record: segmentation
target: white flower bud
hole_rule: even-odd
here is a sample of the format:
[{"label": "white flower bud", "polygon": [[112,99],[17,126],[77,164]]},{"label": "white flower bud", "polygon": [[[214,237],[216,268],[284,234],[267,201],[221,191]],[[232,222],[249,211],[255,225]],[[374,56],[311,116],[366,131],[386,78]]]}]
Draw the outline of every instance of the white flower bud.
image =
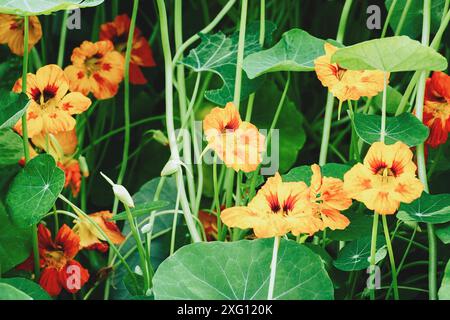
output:
[{"label": "white flower bud", "polygon": [[153,228],[152,224],[148,223],[149,224],[145,224],[141,229],[141,233],[143,233],[143,234],[151,232]]},{"label": "white flower bud", "polygon": [[114,193],[118,200],[122,202],[122,203],[130,208],[134,208],[135,207],[134,202],[131,196],[125,187],[121,185],[115,184],[111,179],[101,172],[100,173],[107,181],[112,187]]},{"label": "white flower bud", "polygon": [[142,276],[143,276],[143,272],[140,266],[138,265],[136,265],[134,269],[134,271],[137,275]]},{"label": "white flower bud", "polygon": [[168,176],[173,174],[177,172],[180,168],[181,164],[182,164],[180,160],[174,160],[172,159],[168,161],[164,167],[161,172],[161,176]]}]

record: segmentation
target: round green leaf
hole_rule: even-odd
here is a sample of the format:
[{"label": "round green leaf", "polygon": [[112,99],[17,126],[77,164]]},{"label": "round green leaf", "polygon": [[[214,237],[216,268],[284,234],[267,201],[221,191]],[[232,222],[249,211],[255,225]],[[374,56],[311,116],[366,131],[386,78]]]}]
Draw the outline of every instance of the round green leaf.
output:
[{"label": "round green leaf", "polygon": [[423,191],[422,196],[409,204],[402,203],[396,218],[405,221],[412,221],[436,224],[445,223],[450,221],[450,194],[445,194],[431,195]]},{"label": "round green leaf", "polygon": [[61,191],[64,185],[65,179],[64,172],[56,166],[55,162],[52,156],[46,154],[42,154],[31,160],[12,182],[6,198],[6,205],[9,213],[13,221],[17,226],[24,227],[30,226],[39,222],[52,207]]},{"label": "round green leaf", "polygon": [[[363,270],[371,266],[369,261],[371,246],[371,236],[367,236],[360,239],[347,243],[344,247],[339,253],[338,257],[333,263],[336,268],[343,271],[348,271]],[[378,236],[377,239],[377,251],[378,249],[376,260],[379,261],[383,259],[386,254],[386,250],[379,250],[385,246],[385,241],[384,237]]]},{"label": "round green leaf", "polygon": [[28,106],[30,100],[28,98],[25,94],[18,94],[13,92],[9,90],[1,89],[0,92],[0,129],[10,128],[14,126],[22,116],[25,112]]},{"label": "round green leaf", "polygon": [[[287,174],[283,175],[283,181],[288,182],[301,182],[299,181],[305,182],[309,187],[312,174],[311,166],[304,165],[304,166],[297,167],[290,170]],[[341,164],[332,163],[328,163],[321,167],[321,172],[323,177],[332,177],[337,178],[343,180],[344,175],[351,167],[347,165]]]},{"label": "round green leaf", "polygon": [[[198,243],[183,247],[161,264],[153,279],[155,299],[191,299],[250,300],[267,298],[273,245],[273,239],[261,239],[251,241],[245,240],[229,243],[220,242]],[[326,272],[321,258],[306,247],[293,241],[281,240],[278,256],[277,269],[274,292],[274,299],[284,300],[293,299],[322,299],[333,299],[333,285]]]},{"label": "round green leaf", "polygon": [[30,296],[10,285],[5,283],[0,283],[0,300],[33,300]]},{"label": "round green leaf", "polygon": [[12,268],[21,263],[28,257],[31,251],[31,228],[22,229],[12,224],[7,215],[6,210],[0,201],[0,272],[4,273],[8,271]]},{"label": "round green leaf", "polygon": [[30,296],[34,300],[51,300],[51,299],[47,292],[40,286],[36,283],[30,280],[23,278],[4,278],[0,280],[0,284],[4,283],[12,286]]},{"label": "round green leaf", "polygon": [[12,131],[7,129],[2,129],[4,130],[0,130],[0,166],[17,165],[19,160],[23,157],[23,141],[21,137],[17,134]]},{"label": "round green leaf", "polygon": [[[392,144],[398,141],[401,141],[411,147],[423,143],[427,138],[430,130],[424,125],[413,115],[409,113],[404,113],[396,117],[386,117],[386,133],[385,140],[386,144]],[[380,141],[381,131],[381,116],[377,115],[370,115],[357,113],[359,114],[355,114],[354,121],[355,129],[358,136],[363,140],[369,144]]]},{"label": "round green leaf", "polygon": [[445,270],[444,276],[442,281],[441,286],[438,292],[438,296],[440,300],[450,300],[450,259],[447,263]]},{"label": "round green leaf", "polygon": [[281,40],[274,46],[269,49],[251,54],[244,59],[243,68],[251,80],[265,73],[280,71],[314,71],[314,60],[318,57],[324,55],[324,40],[314,37],[304,30],[298,29],[293,29],[284,33]]},{"label": "round green leaf", "polygon": [[413,40],[406,36],[396,36],[370,40],[340,49],[333,55],[331,61],[338,64],[344,68],[354,70],[380,70],[389,72],[413,71],[418,70],[434,70],[432,71],[445,70],[447,67],[447,60],[433,49],[423,45],[420,42]]},{"label": "round green leaf", "polygon": [[25,16],[30,15],[35,15],[50,14],[53,12],[61,10],[72,10],[78,8],[92,7],[101,4],[105,0],[8,0],[8,1],[0,3],[0,13],[12,14],[17,15]]}]

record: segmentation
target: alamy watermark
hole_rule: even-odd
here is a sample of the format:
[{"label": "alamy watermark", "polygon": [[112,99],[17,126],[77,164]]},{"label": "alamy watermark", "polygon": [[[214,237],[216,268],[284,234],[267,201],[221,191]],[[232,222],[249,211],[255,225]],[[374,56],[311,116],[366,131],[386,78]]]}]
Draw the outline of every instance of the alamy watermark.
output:
[{"label": "alamy watermark", "polygon": [[369,30],[373,30],[375,29],[380,30],[381,28],[381,8],[377,5],[371,5],[367,7],[366,13],[369,15],[366,21],[366,25]]}]

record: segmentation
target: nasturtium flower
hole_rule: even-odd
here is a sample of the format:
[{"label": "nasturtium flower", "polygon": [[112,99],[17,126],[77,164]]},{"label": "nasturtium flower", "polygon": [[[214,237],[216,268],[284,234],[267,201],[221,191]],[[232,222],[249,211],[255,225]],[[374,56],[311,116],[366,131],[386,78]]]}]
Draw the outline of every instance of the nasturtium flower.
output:
[{"label": "nasturtium flower", "polygon": [[237,171],[251,172],[257,169],[262,160],[262,154],[265,150],[265,137],[258,131],[257,127],[248,122],[242,121],[239,112],[236,108],[233,103],[228,103],[225,108],[215,107],[211,111],[203,120],[203,128],[205,133],[209,148],[213,149],[226,166]]},{"label": "nasturtium flower", "polygon": [[[13,54],[23,56],[24,52],[24,18],[20,16],[5,14],[0,14],[0,44],[7,44]],[[28,48],[30,51],[36,43],[41,39],[42,35],[42,30],[40,22],[37,16],[29,16],[29,23]]]},{"label": "nasturtium flower", "polygon": [[[136,27],[134,32],[130,64],[130,82],[133,84],[146,84],[147,80],[141,70],[141,67],[154,67],[156,64],[154,60],[152,51],[146,38],[142,34],[140,29]],[[127,14],[123,14],[116,17],[113,22],[109,22],[101,25],[99,38],[102,40],[111,40],[114,44],[115,50],[119,52],[124,56],[126,51],[127,45],[128,35],[130,27],[130,20]]]},{"label": "nasturtium flower", "polygon": [[282,236],[291,231],[296,235],[300,233],[313,233],[317,230],[322,228],[322,223],[320,219],[311,215],[309,210],[305,210],[308,203],[308,188],[304,182],[283,182],[281,177],[278,173],[273,177],[269,178],[262,188],[257,193],[255,197],[249,202],[248,206],[231,207],[224,210],[220,216],[224,224],[230,227],[237,227],[243,229],[252,228],[257,238],[267,238],[277,236]]},{"label": "nasturtium flower", "polygon": [[[101,252],[106,252],[109,248],[107,240],[91,222],[86,217],[80,216],[76,221],[75,219],[73,230],[80,238],[80,248],[91,250],[97,250]],[[124,242],[125,238],[116,224],[110,220],[113,216],[111,212],[107,211],[101,211],[89,215],[90,219],[96,223],[106,235],[113,244],[118,245]]]},{"label": "nasturtium flower", "polygon": [[[27,125],[29,138],[32,138],[37,135],[56,134],[63,131],[69,131],[75,128],[76,121],[72,115],[81,113],[88,109],[91,104],[91,100],[78,92],[74,92],[68,93],[69,86],[69,82],[62,69],[56,65],[47,65],[37,70],[36,74],[27,73],[27,95],[32,100],[27,110]],[[22,92],[22,77],[16,81],[13,90],[15,92]],[[14,128],[19,134],[22,134],[22,121],[20,119]]]},{"label": "nasturtium flower", "polygon": [[205,234],[207,241],[212,241],[217,240],[218,231],[217,222],[217,216],[208,212],[201,210],[199,210],[198,217],[203,226],[205,233]]},{"label": "nasturtium flower", "polygon": [[339,49],[329,43],[325,43],[325,55],[317,58],[314,62],[315,66],[315,70],[318,78],[321,82],[323,86],[327,87],[332,94],[342,102],[349,100],[357,100],[364,96],[367,97],[371,97],[376,95],[384,89],[384,72],[376,70],[348,70],[335,63],[331,63],[331,56]]},{"label": "nasturtium flower", "polygon": [[[89,279],[89,272],[78,262],[73,258],[78,254],[80,247],[80,238],[65,224],[60,228],[54,241],[51,236],[51,232],[43,225],[39,223],[38,230],[38,237],[40,262],[42,270],[39,282],[40,286],[52,296],[58,296],[63,289],[71,293],[75,293],[80,290]],[[17,269],[32,271],[34,269],[33,260],[33,254],[23,263]]]},{"label": "nasturtium flower", "polygon": [[423,123],[430,128],[430,133],[428,138],[425,143],[434,148],[446,142],[450,131],[450,76],[449,76],[442,72],[434,72],[431,78],[427,79],[423,115]]},{"label": "nasturtium flower", "polygon": [[97,99],[107,99],[116,95],[120,83],[123,79],[124,73],[124,58],[120,53],[114,50],[114,44],[110,41],[100,41],[93,43],[88,41],[84,41],[81,46],[74,49],[71,57],[72,65],[66,67],[64,71],[69,80],[70,86],[70,90],[80,92],[87,96],[91,91]]},{"label": "nasturtium flower", "polygon": [[323,228],[327,227],[333,230],[338,229],[345,229],[350,223],[349,219],[340,212],[347,209],[352,205],[352,200],[344,190],[344,185],[342,180],[332,177],[322,177],[320,166],[315,164],[311,166],[313,174],[309,191],[309,199],[311,203],[310,207],[313,215],[318,215],[323,222]]},{"label": "nasturtium flower", "polygon": [[82,176],[78,160],[75,158],[78,142],[75,129],[68,131],[60,132],[54,135],[50,134],[44,135],[41,134],[33,137],[32,141],[35,146],[45,151],[49,154],[53,156],[59,168],[63,170],[65,174],[65,188],[70,187],[73,196],[77,197],[80,191],[81,186]]},{"label": "nasturtium flower", "polygon": [[344,175],[344,189],[352,198],[364,203],[368,209],[373,210],[380,214],[385,215],[394,214],[398,209],[401,203],[410,203],[414,200],[420,197],[423,190],[423,185],[416,177],[416,166],[413,161],[413,154],[407,145],[399,141],[392,145],[387,145],[381,142],[375,142],[370,148],[364,160],[364,164],[358,163]]}]

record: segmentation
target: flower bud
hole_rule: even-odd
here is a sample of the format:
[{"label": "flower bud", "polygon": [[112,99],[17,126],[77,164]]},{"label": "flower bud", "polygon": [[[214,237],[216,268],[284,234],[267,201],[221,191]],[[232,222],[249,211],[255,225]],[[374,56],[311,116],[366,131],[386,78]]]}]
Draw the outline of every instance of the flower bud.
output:
[{"label": "flower bud", "polygon": [[160,130],[151,130],[152,136],[153,139],[164,146],[169,146],[169,141],[165,134]]},{"label": "flower bud", "polygon": [[87,162],[85,157],[83,156],[79,156],[78,160],[81,173],[82,173],[83,177],[87,178],[88,176],[89,178],[89,170]]},{"label": "flower bud", "polygon": [[180,168],[181,164],[182,164],[180,160],[174,160],[172,159],[168,161],[164,167],[161,172],[161,176],[168,176],[173,174],[177,172]]},{"label": "flower bud", "polygon": [[118,199],[120,201],[125,205],[131,208],[135,208],[134,202],[131,196],[125,187],[121,185],[115,184],[111,179],[101,172],[100,173],[111,186],[115,195]]}]

